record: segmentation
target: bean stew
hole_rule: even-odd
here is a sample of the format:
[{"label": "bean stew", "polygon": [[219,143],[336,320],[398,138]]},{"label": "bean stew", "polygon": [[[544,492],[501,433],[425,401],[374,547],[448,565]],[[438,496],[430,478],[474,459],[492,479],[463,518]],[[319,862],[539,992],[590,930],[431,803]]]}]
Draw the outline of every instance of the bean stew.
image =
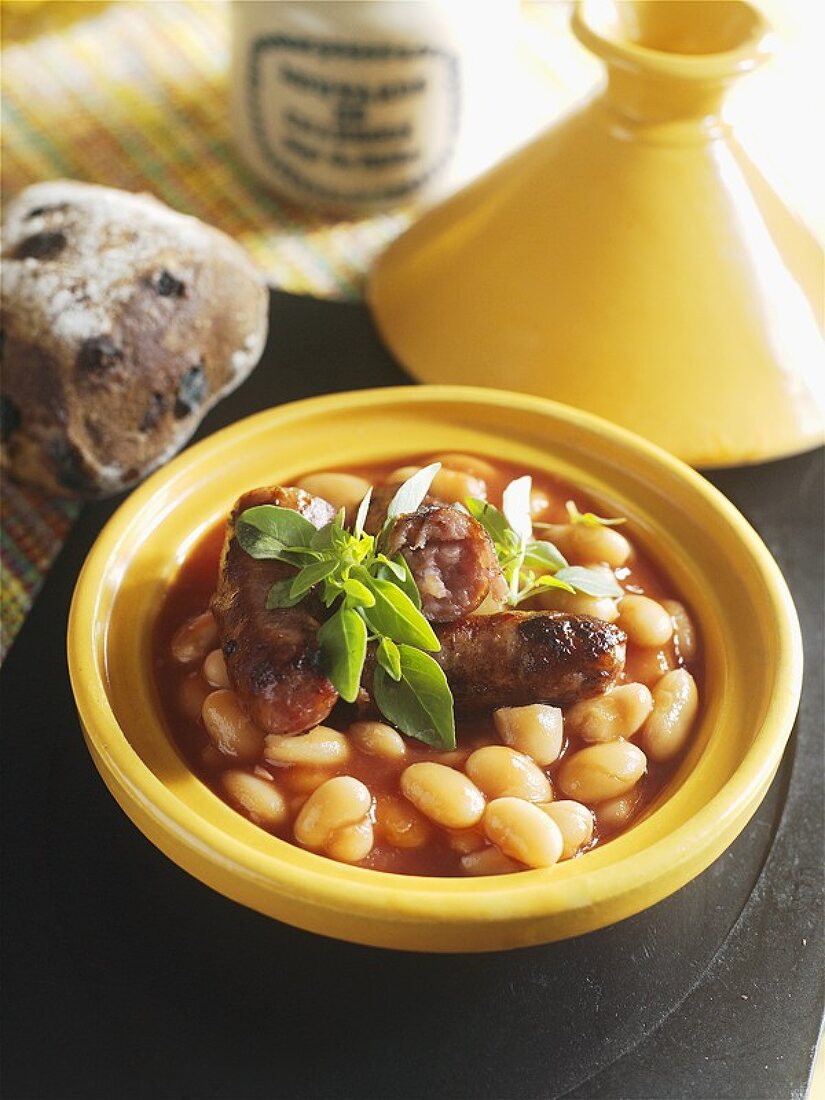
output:
[{"label": "bean stew", "polygon": [[[702,651],[689,607],[635,539],[632,521],[593,515],[600,509],[585,493],[540,471],[527,471],[472,454],[412,457],[408,462],[308,474],[274,496],[255,489],[232,517],[224,565],[225,522],[208,531],[184,561],[160,612],[154,640],[154,664],[166,723],[187,765],[222,799],[258,826],[284,840],[341,862],[388,872],[441,876],[481,876],[545,867],[582,855],[626,830],[665,788],[690,742],[700,704]],[[331,515],[387,556],[371,575],[344,571],[339,608],[354,607],[356,632],[334,640],[336,657],[323,648],[335,609],[323,596],[336,564],[307,549],[299,567],[276,539],[279,560],[252,560],[239,527],[249,517],[262,516],[255,544],[266,557],[265,519],[272,500],[276,518],[293,506],[307,518],[306,545],[334,545]],[[455,745],[431,730],[404,732],[386,716],[406,677],[396,677],[404,661],[426,663],[455,705]],[[413,597],[436,640],[422,656],[401,632],[393,642],[394,608]],[[433,461],[440,463],[421,503],[394,515],[386,508],[400,486]],[[347,672],[338,660],[362,640],[364,647],[350,702],[345,702]],[[438,706],[422,688],[405,709],[419,725]],[[300,567],[314,583],[301,595],[292,590]],[[381,619],[374,600],[389,602]],[[372,486],[370,508],[359,506]]]}]

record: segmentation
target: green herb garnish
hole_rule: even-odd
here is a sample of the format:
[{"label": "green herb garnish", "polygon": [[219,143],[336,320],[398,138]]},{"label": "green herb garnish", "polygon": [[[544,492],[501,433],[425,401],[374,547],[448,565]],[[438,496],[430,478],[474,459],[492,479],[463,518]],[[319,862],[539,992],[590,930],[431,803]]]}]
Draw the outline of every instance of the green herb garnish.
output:
[{"label": "green herb garnish", "polygon": [[[546,588],[559,588],[572,593],[578,592],[593,596],[620,597],[623,593],[617,582],[600,571],[579,566],[570,566],[555,545],[548,541],[532,539],[533,527],[530,512],[531,477],[525,476],[510,483],[504,491],[501,511],[485,501],[468,497],[464,503],[470,514],[482,524],[492,540],[508,587],[508,603],[513,607]],[[577,522],[610,524],[623,521],[604,521],[588,512],[583,515],[576,510]]]},{"label": "green herb garnish", "polygon": [[267,609],[293,607],[313,589],[327,609],[336,608],[317,633],[323,669],[342,698],[351,703],[357,699],[369,641],[376,644],[376,666],[373,684],[374,701],[383,715],[402,732],[441,749],[456,748],[453,700],[445,675],[430,653],[440,650],[439,640],[421,611],[421,598],[406,561],[400,554],[391,559],[383,551],[384,538],[394,518],[415,511],[422,502],[440,465],[433,463],[401,485],[388,506],[387,521],[377,539],[363,530],[371,497],[371,489],[359,508],[352,530],[347,529],[343,512],[319,531],[296,511],[266,504],[245,510],[238,519],[236,533],[240,546],[254,558],[280,560],[298,568],[295,575],[272,584],[266,600]]},{"label": "green herb garnish", "polygon": [[580,513],[574,501],[568,500],[565,505],[570,524],[580,524],[593,527],[598,526],[617,526],[625,523],[627,519],[623,517],[611,518],[601,517],[591,512]]}]

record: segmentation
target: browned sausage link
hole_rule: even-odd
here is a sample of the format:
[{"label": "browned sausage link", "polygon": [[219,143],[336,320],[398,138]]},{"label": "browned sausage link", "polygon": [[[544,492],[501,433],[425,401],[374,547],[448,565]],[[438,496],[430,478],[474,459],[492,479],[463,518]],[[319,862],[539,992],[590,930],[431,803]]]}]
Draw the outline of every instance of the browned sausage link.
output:
[{"label": "browned sausage link", "polygon": [[252,490],[237,500],[228,523],[216,595],[212,603],[230,681],[252,721],[267,733],[297,733],[315,726],[326,718],[339,696],[320,668],[317,635],[319,624],[309,600],[292,609],[265,610],[265,602],[271,584],[295,572],[294,567],[278,561],[254,559],[241,548],[234,536],[237,518],[245,509],[266,503],[297,510],[319,529],[332,519],[335,511],[327,502],[296,488],[269,487]]},{"label": "browned sausage link", "polygon": [[422,598],[422,610],[426,618],[434,622],[447,622],[462,618],[476,610],[489,594],[501,605],[506,597],[507,587],[492,542],[483,527],[470,515],[449,505],[425,504],[412,514],[399,517],[393,524],[387,537],[386,552],[391,556],[402,553],[410,568]]},{"label": "browned sausage link", "polygon": [[452,690],[458,714],[473,714],[499,707],[541,703],[565,706],[585,697],[602,692],[614,684],[624,667],[626,637],[616,626],[591,617],[550,612],[508,611],[487,616],[476,616],[434,627],[443,648],[433,655],[443,669]]}]

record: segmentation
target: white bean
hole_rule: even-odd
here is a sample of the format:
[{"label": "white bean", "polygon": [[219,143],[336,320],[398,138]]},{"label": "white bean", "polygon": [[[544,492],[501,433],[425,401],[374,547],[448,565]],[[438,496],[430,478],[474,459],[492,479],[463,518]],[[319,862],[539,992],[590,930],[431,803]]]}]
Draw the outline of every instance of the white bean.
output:
[{"label": "white bean", "polygon": [[551,498],[545,490],[535,487],[531,487],[530,500],[530,512],[533,520],[541,520],[548,512],[553,502]]},{"label": "white bean", "polygon": [[629,738],[639,730],[653,708],[653,701],[650,690],[644,684],[630,683],[615,688],[604,694],[579,701],[568,709],[565,719],[567,730],[590,742],[601,742]]},{"label": "white bean", "polygon": [[667,672],[674,667],[673,662],[668,652],[664,649],[633,647],[627,656],[626,673],[629,678],[651,687]]},{"label": "white bean", "polygon": [[300,794],[309,794],[333,776],[332,769],[317,768],[298,765],[284,768],[282,780],[283,785],[292,792]]},{"label": "white bean", "polygon": [[527,756],[503,745],[490,745],[474,751],[466,761],[465,770],[467,775],[488,798],[515,797],[537,802],[552,800],[552,789],[547,778],[533,760]]},{"label": "white bean", "polygon": [[554,865],[560,859],[564,846],[561,831],[556,823],[536,806],[519,798],[505,797],[496,799],[489,803],[484,813],[483,825],[487,838],[506,855],[530,867],[546,867]]},{"label": "white bean", "polygon": [[423,467],[412,465],[405,465],[394,470],[387,476],[385,484],[394,486],[399,485],[408,480],[417,473]]},{"label": "white bean", "polygon": [[[442,466],[433,479],[429,491],[437,499],[447,503],[462,501],[469,496],[481,499],[487,499],[487,486],[483,479],[458,469],[452,469]],[[386,478],[389,484],[399,484],[414,475],[422,467],[414,466],[405,466],[394,471]]]},{"label": "white bean", "polygon": [[674,628],[675,639],[679,654],[685,662],[689,663],[695,658],[697,650],[696,631],[686,607],[680,602],[675,600],[663,600],[662,605],[671,617]]},{"label": "white bean", "polygon": [[669,672],[658,681],[652,689],[653,709],[642,730],[642,740],[645,750],[652,759],[661,762],[669,760],[682,749],[688,737],[698,709],[698,692],[694,678],[687,670],[681,668]]},{"label": "white bean", "polygon": [[212,742],[223,754],[245,762],[253,762],[258,759],[263,748],[264,735],[245,714],[236,695],[230,690],[220,689],[208,695],[204,701],[202,708],[202,718],[207,732]]},{"label": "white bean", "polygon": [[345,826],[352,825],[364,819],[370,811],[372,800],[369,789],[360,781],[350,776],[339,776],[328,780],[313,792],[302,806],[294,824],[294,834],[299,843],[310,848],[321,849],[326,846],[333,832]]},{"label": "white bean", "polygon": [[593,812],[586,806],[574,800],[560,800],[554,802],[541,804],[537,807],[554,820],[560,831],[563,839],[562,859],[570,859],[592,839],[594,828]]},{"label": "white bean", "polygon": [[512,860],[497,848],[492,845],[466,854],[461,857],[461,866],[466,873],[472,876],[486,876],[517,872],[524,869],[524,865]]},{"label": "white bean", "polygon": [[484,836],[476,829],[468,829],[466,830],[456,830],[451,832],[448,840],[448,844],[451,849],[457,852],[464,854],[477,851],[487,846],[487,842]]},{"label": "white bean", "polygon": [[407,800],[391,795],[379,796],[376,805],[376,828],[392,846],[405,849],[421,847],[429,841],[432,836],[432,826]]},{"label": "white bean", "polygon": [[459,829],[472,827],[480,820],[484,812],[485,801],[481,792],[468,777],[457,771],[438,763],[424,762],[407,766],[401,777],[401,788],[404,795],[423,814],[440,825],[450,828]]},{"label": "white bean", "polygon": [[187,676],[182,682],[179,689],[178,704],[185,717],[193,721],[200,718],[204,700],[210,694],[212,689],[205,683],[203,677],[199,674],[193,674]]},{"label": "white bean", "polygon": [[288,815],[286,802],[274,783],[240,770],[229,770],[222,775],[222,785],[231,799],[240,804],[254,822],[265,827],[275,827],[283,823]]},{"label": "white bean", "polygon": [[531,704],[517,707],[500,708],[494,712],[494,722],[498,733],[504,744],[532,758],[538,765],[546,766],[555,762],[561,751],[563,740],[563,716],[560,708],[544,704]]},{"label": "white bean", "polygon": [[426,463],[435,462],[440,462],[444,468],[469,474],[483,481],[496,480],[499,474],[496,468],[489,462],[479,457],[460,453],[448,453],[435,456]]},{"label": "white bean", "polygon": [[627,635],[630,642],[643,647],[661,647],[671,639],[673,632],[673,623],[671,617],[661,604],[649,597],[633,594],[624,595],[620,603],[618,625]]},{"label": "white bean", "polygon": [[268,762],[279,766],[304,765],[312,767],[331,767],[345,763],[349,758],[351,749],[346,735],[329,727],[319,725],[307,733],[293,736],[285,735],[270,735],[266,737],[265,757]]},{"label": "white bean", "polygon": [[374,842],[374,833],[372,824],[368,817],[360,821],[343,827],[333,832],[329,838],[325,847],[325,851],[328,856],[341,862],[354,863],[364,859],[372,850]]},{"label": "white bean", "polygon": [[587,525],[582,523],[557,525],[543,529],[542,537],[555,544],[562,553],[574,564],[605,563],[613,569],[622,567],[631,556],[632,548],[626,537],[612,527]]},{"label": "white bean", "polygon": [[595,597],[580,593],[570,593],[563,590],[550,588],[539,593],[535,600],[543,609],[575,614],[591,616],[610,623],[615,622],[619,616],[617,599],[609,597]]},{"label": "white bean", "polygon": [[336,472],[320,472],[303,477],[296,485],[314,496],[322,497],[337,510],[345,508],[348,522],[354,519],[358,507],[370,487],[370,483],[362,477],[346,473]]},{"label": "white bean", "polygon": [[619,740],[591,745],[565,758],[555,776],[556,782],[564,794],[570,798],[589,804],[597,803],[621,796],[631,789],[645,772],[647,763],[645,755],[635,744]]},{"label": "white bean", "polygon": [[348,730],[348,735],[353,744],[365,753],[389,760],[402,760],[406,754],[406,746],[402,737],[394,728],[384,723],[376,721],[362,721],[351,724]]},{"label": "white bean", "polygon": [[453,503],[464,500],[468,497],[487,499],[487,487],[484,480],[461,471],[442,467],[435,476],[430,491],[434,497],[447,503]]},{"label": "white bean", "polygon": [[175,633],[171,641],[171,650],[173,658],[180,663],[188,664],[198,660],[202,660],[209,650],[214,647],[218,639],[217,625],[211,611],[207,611],[186,621]]},{"label": "white bean", "polygon": [[209,684],[215,688],[230,688],[231,686],[224,658],[221,650],[217,649],[210,652],[206,657],[203,664],[203,675]]},{"label": "white bean", "polygon": [[599,803],[595,809],[596,819],[601,830],[615,830],[626,824],[632,816],[638,804],[641,793],[638,787],[635,787],[624,795]]}]

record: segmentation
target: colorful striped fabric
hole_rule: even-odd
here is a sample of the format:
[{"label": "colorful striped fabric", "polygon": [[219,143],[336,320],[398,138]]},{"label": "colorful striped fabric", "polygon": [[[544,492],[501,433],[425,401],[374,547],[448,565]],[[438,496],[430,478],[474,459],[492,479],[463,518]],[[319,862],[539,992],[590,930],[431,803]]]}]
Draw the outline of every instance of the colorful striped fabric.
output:
[{"label": "colorful striped fabric", "polygon": [[[228,119],[229,5],[225,0],[2,0],[2,194],[7,197],[34,181],[65,176],[133,190],[149,190],[174,207],[212,223],[241,240],[268,274],[272,284],[293,292],[350,299],[359,297],[372,259],[410,220],[411,212],[403,209],[367,218],[341,219],[295,207],[263,189],[235,156]],[[732,99],[729,117],[770,180],[824,241],[822,160],[805,127],[787,126],[787,118],[805,118],[819,61],[823,8],[798,0],[759,0],[783,39],[777,58],[745,83]],[[569,27],[570,2],[521,3],[518,87],[498,86],[513,141],[524,138],[565,111],[601,78],[601,65],[573,40]],[[2,495],[2,627],[0,653],[2,659],[79,508],[9,484]]]},{"label": "colorful striped fabric", "polygon": [[[268,274],[273,286],[322,297],[357,298],[373,256],[409,222],[410,212],[403,210],[348,221],[289,205],[263,189],[235,157],[228,120],[229,5],[219,0],[171,0],[69,3],[3,2],[2,94],[3,98],[2,192],[7,197],[37,180],[67,176],[132,190],[148,189],[172,206],[222,228],[244,244]],[[2,659],[80,507],[8,483],[2,496]],[[568,19],[565,5],[534,6],[523,36],[524,71],[543,86],[542,111],[562,106],[585,61],[558,49],[558,32]]]}]

